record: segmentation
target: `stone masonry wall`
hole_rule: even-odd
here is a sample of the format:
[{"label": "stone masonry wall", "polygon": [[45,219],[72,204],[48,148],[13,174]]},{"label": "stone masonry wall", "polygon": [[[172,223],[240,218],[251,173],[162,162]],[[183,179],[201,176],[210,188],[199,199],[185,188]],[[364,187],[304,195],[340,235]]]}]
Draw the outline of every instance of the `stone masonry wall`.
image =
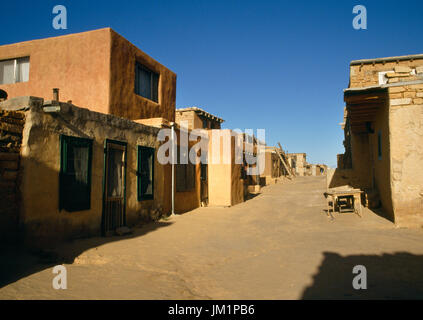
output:
[{"label": "stone masonry wall", "polygon": [[393,62],[380,62],[372,64],[354,65],[350,66],[350,88],[357,88],[381,85],[380,80],[385,84],[401,83],[407,81],[423,80],[423,59],[418,59],[416,60],[412,60]]},{"label": "stone masonry wall", "polygon": [[0,111],[0,235],[6,237],[16,234],[19,217],[19,193],[18,189],[19,183],[20,155],[20,151],[22,140],[22,134],[25,121],[25,113],[17,111]]}]

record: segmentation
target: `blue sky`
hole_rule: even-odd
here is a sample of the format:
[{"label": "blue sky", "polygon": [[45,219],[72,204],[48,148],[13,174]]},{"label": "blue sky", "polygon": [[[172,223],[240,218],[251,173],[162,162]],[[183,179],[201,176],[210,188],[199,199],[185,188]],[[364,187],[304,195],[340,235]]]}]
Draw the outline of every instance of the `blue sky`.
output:
[{"label": "blue sky", "polygon": [[[228,0],[186,1],[182,0],[116,1],[43,0],[39,1],[9,1],[2,4],[1,31],[0,44],[4,44],[90,30],[109,26],[177,74],[177,107],[197,105],[226,120],[224,128],[266,128],[266,142],[273,145],[279,141],[288,152],[307,152],[309,162],[336,165],[336,154],[343,152],[343,133],[338,125],[343,115],[343,89],[348,86],[349,62],[356,59],[423,53],[423,1],[292,1],[234,1]],[[58,4],[65,5],[68,11],[68,29],[59,31],[52,28],[52,8]],[[353,8],[357,3],[367,7],[368,30],[356,30],[352,28]]]}]

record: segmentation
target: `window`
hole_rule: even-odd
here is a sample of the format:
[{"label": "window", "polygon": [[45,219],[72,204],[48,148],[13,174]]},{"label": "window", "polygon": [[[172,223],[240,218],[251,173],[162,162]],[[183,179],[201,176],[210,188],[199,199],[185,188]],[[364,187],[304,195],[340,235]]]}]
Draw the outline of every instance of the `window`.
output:
[{"label": "window", "polygon": [[137,175],[138,197],[138,201],[145,200],[154,199],[154,157],[155,149],[147,147],[139,146],[138,149],[138,168]]},{"label": "window", "polygon": [[135,93],[141,96],[151,100],[158,103],[158,86],[159,74],[152,71],[137,62],[135,68]]},{"label": "window", "polygon": [[203,129],[207,129],[208,127],[208,122],[205,118],[202,122],[203,124]]},{"label": "window", "polygon": [[[195,188],[195,165],[190,162],[188,158],[188,154],[188,150],[181,151],[181,150],[180,147],[177,147],[177,158],[178,162],[175,166],[176,191],[179,192],[189,191]],[[189,163],[185,164],[179,163],[181,158],[180,156],[183,151],[182,156],[187,157]]]},{"label": "window", "polygon": [[22,57],[24,58],[19,58],[7,60],[0,61],[0,84],[11,84],[21,82],[27,82],[29,79],[29,57]]},{"label": "window", "polygon": [[381,160],[382,158],[382,146],[381,135],[381,131],[378,131],[377,141],[378,143],[378,159]]},{"label": "window", "polygon": [[65,210],[70,212],[86,210],[90,209],[91,179],[92,142],[92,140],[61,135],[60,139],[61,147],[61,162],[60,171],[59,194],[59,210],[65,209]]}]

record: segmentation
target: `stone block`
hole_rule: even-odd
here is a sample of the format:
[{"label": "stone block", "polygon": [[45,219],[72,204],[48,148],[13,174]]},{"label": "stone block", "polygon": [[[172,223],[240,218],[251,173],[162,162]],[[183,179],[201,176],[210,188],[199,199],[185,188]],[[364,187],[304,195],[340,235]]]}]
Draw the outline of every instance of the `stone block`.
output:
[{"label": "stone block", "polygon": [[419,74],[423,74],[423,66],[418,66],[420,67],[416,67],[416,73]]},{"label": "stone block", "polygon": [[396,66],[394,69],[396,73],[409,73],[413,70],[410,67],[406,66]]},{"label": "stone block", "polygon": [[390,93],[389,95],[390,99],[399,99],[403,98],[403,94],[401,93]]},{"label": "stone block", "polygon": [[401,86],[397,87],[390,87],[389,90],[390,93],[399,93],[404,92],[407,90],[403,87],[399,87]]},{"label": "stone block", "polygon": [[423,83],[421,84],[417,84],[409,85],[409,88],[412,89],[423,89]]},{"label": "stone block", "polygon": [[423,104],[423,98],[417,98],[413,100],[414,105],[415,104],[419,104],[419,105]]},{"label": "stone block", "polygon": [[416,92],[412,91],[408,91],[410,92],[405,92],[404,94],[404,98],[415,98],[416,94]]},{"label": "stone block", "polygon": [[405,98],[401,99],[394,99],[390,100],[390,102],[391,106],[404,105],[408,105],[412,103],[412,99],[410,98]]}]

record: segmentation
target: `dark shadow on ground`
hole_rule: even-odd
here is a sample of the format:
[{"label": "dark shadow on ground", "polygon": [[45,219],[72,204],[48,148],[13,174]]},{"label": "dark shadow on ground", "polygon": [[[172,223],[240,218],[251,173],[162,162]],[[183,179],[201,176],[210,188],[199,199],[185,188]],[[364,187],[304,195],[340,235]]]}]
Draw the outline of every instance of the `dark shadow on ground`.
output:
[{"label": "dark shadow on ground", "polygon": [[123,240],[142,236],[159,228],[170,226],[173,222],[160,221],[150,223],[133,229],[131,234],[123,236],[97,237],[76,240],[62,243],[57,245],[54,249],[44,250],[40,250],[30,249],[22,245],[10,245],[2,244],[0,247],[0,288],[6,286],[23,278],[60,264],[72,264],[76,258],[85,251],[111,242]]},{"label": "dark shadow on ground", "polygon": [[247,201],[253,199],[258,196],[262,194],[260,193],[248,193],[245,197],[244,201]]},{"label": "dark shadow on ground", "polygon": [[[336,253],[330,252],[323,252],[324,258],[317,272],[313,277],[313,284],[305,289],[303,293],[302,299],[423,299],[423,255],[415,255],[405,252],[401,252],[393,254],[373,255],[352,255],[344,257]],[[367,273],[367,290],[355,290],[352,285],[353,279],[358,275],[351,273],[355,265],[362,265],[366,267]]]}]

